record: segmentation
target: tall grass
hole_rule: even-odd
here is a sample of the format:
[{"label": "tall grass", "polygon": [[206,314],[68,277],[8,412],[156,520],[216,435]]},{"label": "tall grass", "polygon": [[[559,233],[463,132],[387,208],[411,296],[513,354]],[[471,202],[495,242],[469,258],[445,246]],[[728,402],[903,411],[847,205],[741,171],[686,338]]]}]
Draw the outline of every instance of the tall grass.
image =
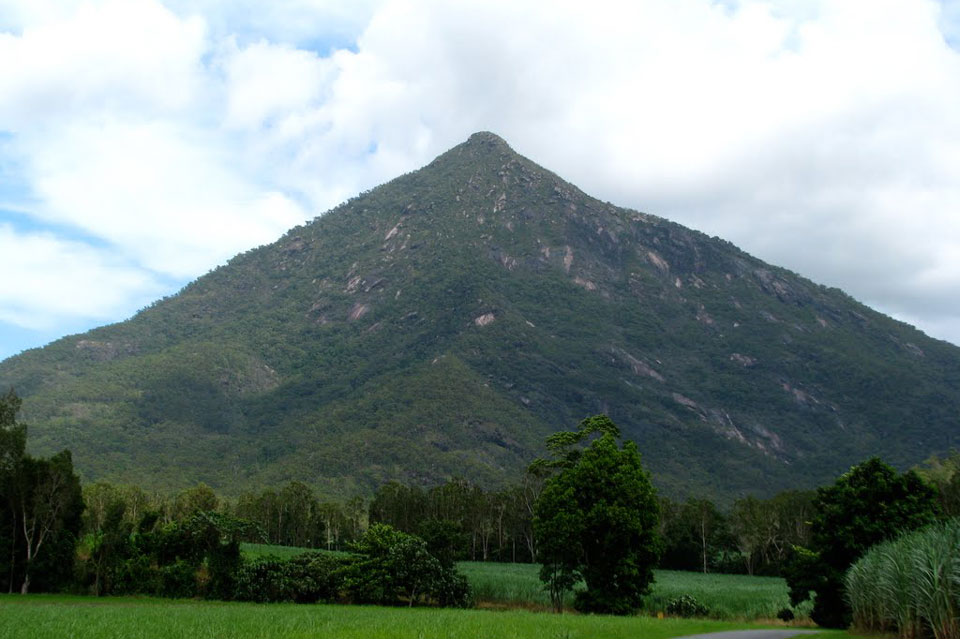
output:
[{"label": "tall grass", "polygon": [[913,639],[928,631],[937,639],[960,639],[960,518],[927,527],[873,547],[850,568],[846,576],[846,593],[853,615],[854,624],[861,629],[871,631],[896,631],[902,639]]},{"label": "tall grass", "polygon": [[685,635],[745,628],[754,624],[695,619],[659,619],[647,617],[618,618],[599,615],[559,615],[526,611],[493,612],[477,610],[359,606],[231,603],[123,597],[107,598],[0,594],[0,639],[417,639],[638,639],[665,639]]},{"label": "tall grass", "polygon": [[[651,592],[644,600],[642,607],[643,613],[655,615],[665,611],[670,602],[683,595],[691,595],[707,608],[709,617],[716,619],[737,620],[774,619],[777,613],[790,605],[787,585],[782,578],[739,575],[727,575],[657,570]],[[539,566],[531,564],[503,564],[472,562],[461,562],[458,567],[468,580],[479,605],[546,609],[550,607],[549,597],[538,577]],[[794,611],[800,619],[808,616],[810,605]]]}]

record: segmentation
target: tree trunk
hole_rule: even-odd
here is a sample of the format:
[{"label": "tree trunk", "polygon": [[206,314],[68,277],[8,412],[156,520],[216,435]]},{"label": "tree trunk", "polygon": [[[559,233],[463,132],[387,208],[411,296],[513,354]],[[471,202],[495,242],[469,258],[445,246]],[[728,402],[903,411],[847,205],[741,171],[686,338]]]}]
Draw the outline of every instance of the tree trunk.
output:
[{"label": "tree trunk", "polygon": [[701,530],[702,556],[702,563],[703,573],[706,574],[707,572],[707,544],[705,528],[705,523],[703,519],[701,519]]}]

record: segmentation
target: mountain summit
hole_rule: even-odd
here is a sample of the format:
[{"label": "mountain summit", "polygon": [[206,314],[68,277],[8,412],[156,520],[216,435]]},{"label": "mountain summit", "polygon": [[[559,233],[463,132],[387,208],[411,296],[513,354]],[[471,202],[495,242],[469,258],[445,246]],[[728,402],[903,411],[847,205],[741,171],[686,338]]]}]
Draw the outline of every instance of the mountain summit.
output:
[{"label": "mountain summit", "polygon": [[22,396],[33,449],[45,453],[68,446],[87,480],[108,479],[170,489],[202,480],[227,493],[298,479],[337,493],[358,493],[391,479],[430,485],[456,475],[494,485],[515,478],[542,449],[544,436],[598,412],[608,413],[639,446],[657,484],[674,496],[691,492],[723,499],[821,483],[871,454],[904,466],[960,444],[960,349],[875,312],[843,294],[751,257],[730,244],[647,214],[602,203],[518,154],[496,134],[476,133],[423,168],[362,194],[267,246],[244,253],[127,321],[68,338],[0,362],[0,387],[14,386]]}]

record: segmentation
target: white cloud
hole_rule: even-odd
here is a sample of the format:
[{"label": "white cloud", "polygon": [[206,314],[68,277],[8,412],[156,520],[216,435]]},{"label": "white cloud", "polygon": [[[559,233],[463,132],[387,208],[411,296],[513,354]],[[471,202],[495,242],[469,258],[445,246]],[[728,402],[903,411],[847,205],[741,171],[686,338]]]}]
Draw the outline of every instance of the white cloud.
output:
[{"label": "white cloud", "polygon": [[234,42],[230,41],[232,51],[223,57],[227,80],[227,111],[225,119],[225,126],[246,129],[258,129],[275,117],[281,116],[288,119],[319,100],[324,94],[329,83],[328,77],[333,70],[330,60],[324,60],[314,53],[271,44],[262,40],[242,49],[237,49]]},{"label": "white cloud", "polygon": [[19,35],[0,33],[0,127],[9,131],[29,130],[50,122],[73,120],[88,114],[136,113],[142,119],[195,106],[203,85],[200,57],[205,49],[204,22],[197,18],[181,20],[158,4],[149,0],[111,0],[100,4],[79,3],[70,10],[36,23],[30,20]]},{"label": "white cloud", "polygon": [[307,217],[297,204],[279,192],[260,188],[229,169],[228,149],[206,143],[205,134],[162,122],[132,124],[108,121],[97,124],[83,122],[44,131],[39,137],[25,136],[21,139],[35,194],[42,203],[35,209],[36,216],[61,225],[70,225],[114,244],[123,255],[156,272],[184,278],[199,274],[247,247],[272,241],[289,228]]},{"label": "white cloud", "polygon": [[836,286],[960,344],[960,311],[950,303],[960,288],[960,56],[948,43],[957,18],[951,4],[917,0],[695,1],[647,0],[641,3],[556,1],[550,4],[501,0],[259,3],[108,0],[72,3],[22,2],[0,14],[0,90],[0,129],[14,133],[0,151],[0,161],[16,164],[34,199],[24,205],[39,221],[78,228],[116,247],[122,257],[158,273],[191,278],[235,252],[274,238],[282,229],[426,161],[480,129],[497,131],[519,150],[601,198],[662,215],[726,238],[767,260]]},{"label": "white cloud", "polygon": [[63,321],[84,318],[108,320],[123,316],[162,293],[163,288],[148,273],[114,259],[83,243],[64,241],[47,233],[19,233],[7,224],[0,224],[0,270],[5,274],[0,280],[0,320],[30,329],[45,330]]}]

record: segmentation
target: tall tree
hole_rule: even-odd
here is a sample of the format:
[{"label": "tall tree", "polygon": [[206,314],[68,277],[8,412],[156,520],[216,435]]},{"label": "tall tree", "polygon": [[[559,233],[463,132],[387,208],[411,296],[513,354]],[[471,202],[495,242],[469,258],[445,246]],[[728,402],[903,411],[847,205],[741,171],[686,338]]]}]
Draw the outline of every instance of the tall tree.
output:
[{"label": "tall tree", "polygon": [[14,479],[14,491],[23,538],[24,570],[21,593],[25,594],[29,591],[35,565],[45,547],[62,534],[70,538],[75,536],[81,525],[81,517],[84,507],[80,482],[73,469],[70,451],[63,451],[48,459],[36,459],[29,456],[24,456]]},{"label": "tall tree", "polygon": [[0,566],[7,568],[3,572],[8,584],[8,591],[12,592],[15,576],[20,523],[14,488],[14,480],[24,458],[26,438],[26,426],[17,422],[16,417],[22,401],[11,388],[6,394],[0,396],[0,510],[0,541],[3,553],[0,557]]},{"label": "tall tree", "polygon": [[[649,476],[642,467],[639,453],[633,441],[618,445],[619,429],[607,416],[599,415],[582,421],[576,431],[558,433],[547,439],[553,459],[536,462],[535,467],[555,468],[559,472],[547,480],[536,506],[534,524],[542,564],[541,579],[548,585],[556,608],[562,604],[563,594],[581,577],[587,588],[576,593],[574,606],[582,612],[626,614],[636,610],[653,580],[653,570],[659,555],[660,545],[657,533],[659,505]],[[587,447],[581,446],[590,436],[597,436]]]},{"label": "tall tree", "polygon": [[939,512],[935,491],[913,471],[900,474],[876,457],[852,468],[829,486],[818,489],[815,504],[817,510],[811,525],[811,549],[799,548],[794,560],[785,572],[790,591],[791,600],[794,605],[809,598],[811,590],[816,593],[811,618],[818,624],[829,627],[846,627],[850,621],[850,613],[844,597],[843,577],[848,567],[875,544],[933,521]]}]

